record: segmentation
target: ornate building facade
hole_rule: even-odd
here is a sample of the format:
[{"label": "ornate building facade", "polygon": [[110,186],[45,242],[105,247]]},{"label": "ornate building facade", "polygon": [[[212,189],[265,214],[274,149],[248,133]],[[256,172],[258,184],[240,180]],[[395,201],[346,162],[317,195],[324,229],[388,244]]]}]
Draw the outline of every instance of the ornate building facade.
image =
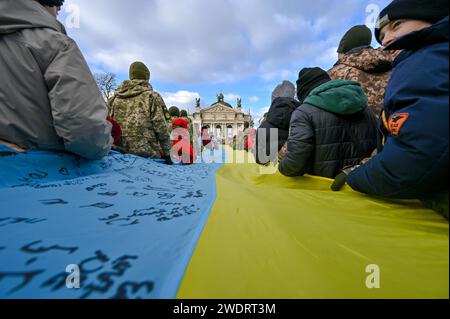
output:
[{"label": "ornate building facade", "polygon": [[193,122],[195,131],[200,132],[201,128],[208,127],[209,134],[215,137],[219,141],[225,142],[227,143],[240,133],[244,131],[245,124],[248,123],[249,127],[254,127],[254,122],[250,113],[245,114],[242,109],[242,100],[238,98],[236,108],[224,101],[224,95],[220,93],[217,97],[217,102],[206,108],[202,108],[200,105],[200,99],[197,99],[196,104],[196,109],[193,115]]}]

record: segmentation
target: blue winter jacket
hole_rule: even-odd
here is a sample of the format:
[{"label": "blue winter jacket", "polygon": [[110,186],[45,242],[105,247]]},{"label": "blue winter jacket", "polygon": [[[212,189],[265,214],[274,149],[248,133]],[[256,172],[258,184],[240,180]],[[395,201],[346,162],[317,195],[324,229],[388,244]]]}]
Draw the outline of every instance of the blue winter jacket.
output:
[{"label": "blue winter jacket", "polygon": [[394,70],[385,94],[385,125],[389,133],[383,145],[379,145],[380,153],[366,164],[349,174],[347,181],[352,188],[362,193],[391,198],[408,199],[425,198],[438,192],[448,190],[449,140],[449,18],[447,17],[431,27],[402,37],[386,49],[404,50],[394,62]]}]

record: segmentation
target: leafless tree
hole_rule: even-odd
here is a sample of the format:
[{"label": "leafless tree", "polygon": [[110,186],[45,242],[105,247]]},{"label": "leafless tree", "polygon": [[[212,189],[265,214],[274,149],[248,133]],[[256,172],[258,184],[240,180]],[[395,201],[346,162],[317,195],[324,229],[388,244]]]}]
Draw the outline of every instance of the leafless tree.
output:
[{"label": "leafless tree", "polygon": [[106,73],[96,73],[94,76],[96,82],[100,90],[105,101],[109,101],[107,100],[112,97],[114,92],[117,87],[117,81],[116,83],[117,75],[113,73],[108,72]]}]

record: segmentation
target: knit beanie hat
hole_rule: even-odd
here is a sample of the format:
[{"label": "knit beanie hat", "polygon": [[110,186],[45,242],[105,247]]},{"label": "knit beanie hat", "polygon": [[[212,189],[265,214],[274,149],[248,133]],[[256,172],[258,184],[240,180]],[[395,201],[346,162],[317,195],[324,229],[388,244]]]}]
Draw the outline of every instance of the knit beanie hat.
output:
[{"label": "knit beanie hat", "polygon": [[133,62],[130,67],[129,74],[130,80],[144,80],[148,81],[150,78],[150,72],[146,65],[144,63],[140,62]]},{"label": "knit beanie hat", "polygon": [[179,128],[188,129],[188,122],[185,120],[181,118],[178,118],[172,121],[172,125],[174,129]]},{"label": "knit beanie hat", "polygon": [[175,106],[173,106],[169,108],[169,114],[173,117],[180,117],[180,110]]},{"label": "knit beanie hat", "polygon": [[302,69],[299,73],[299,77],[297,81],[297,94],[298,100],[302,103],[306,99],[313,89],[331,80],[331,79],[327,72],[320,68],[316,67],[314,68],[306,68]]},{"label": "knit beanie hat", "polygon": [[272,102],[276,99],[282,97],[290,98],[294,98],[296,93],[296,90],[294,84],[289,81],[284,81],[276,87],[272,94]]},{"label": "knit beanie hat", "polygon": [[353,27],[345,34],[340,42],[337,52],[340,53],[346,53],[353,49],[360,47],[367,46],[371,45],[372,39],[372,32],[367,26],[363,25],[358,25]]},{"label": "knit beanie hat", "polygon": [[65,0],[35,0],[38,1],[41,5],[45,6],[54,7],[61,7],[63,4]]},{"label": "knit beanie hat", "polygon": [[383,27],[384,27],[393,21],[402,19],[419,20],[428,22],[434,24],[438,22],[449,15],[449,7],[448,0],[395,0],[382,10],[378,18],[375,30],[375,36],[378,42],[381,44],[380,33]]}]

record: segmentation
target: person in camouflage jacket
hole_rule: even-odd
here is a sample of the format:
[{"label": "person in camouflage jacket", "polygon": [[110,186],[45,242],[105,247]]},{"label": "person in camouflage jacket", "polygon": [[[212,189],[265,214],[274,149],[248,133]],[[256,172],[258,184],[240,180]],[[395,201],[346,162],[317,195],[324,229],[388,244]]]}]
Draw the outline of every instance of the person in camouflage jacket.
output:
[{"label": "person in camouflage jacket", "polygon": [[150,78],[150,73],[147,67],[141,62],[134,62],[130,68],[130,79],[123,82],[115,92],[114,97],[109,101],[110,111],[110,116],[121,125],[123,133],[123,146],[127,152],[140,156],[156,159],[163,157],[169,163],[171,145],[170,140],[170,132],[167,125],[167,119],[164,111],[165,104],[162,98],[152,87],[148,82]]},{"label": "person in camouflage jacket", "polygon": [[369,28],[365,26],[355,26],[346,33],[342,39],[338,49],[339,59],[332,69],[327,72],[333,80],[352,80],[360,83],[369,100],[369,105],[378,117],[384,106],[384,96],[386,88],[391,76],[393,62],[390,52],[372,48],[370,45],[372,41],[372,34]]}]

